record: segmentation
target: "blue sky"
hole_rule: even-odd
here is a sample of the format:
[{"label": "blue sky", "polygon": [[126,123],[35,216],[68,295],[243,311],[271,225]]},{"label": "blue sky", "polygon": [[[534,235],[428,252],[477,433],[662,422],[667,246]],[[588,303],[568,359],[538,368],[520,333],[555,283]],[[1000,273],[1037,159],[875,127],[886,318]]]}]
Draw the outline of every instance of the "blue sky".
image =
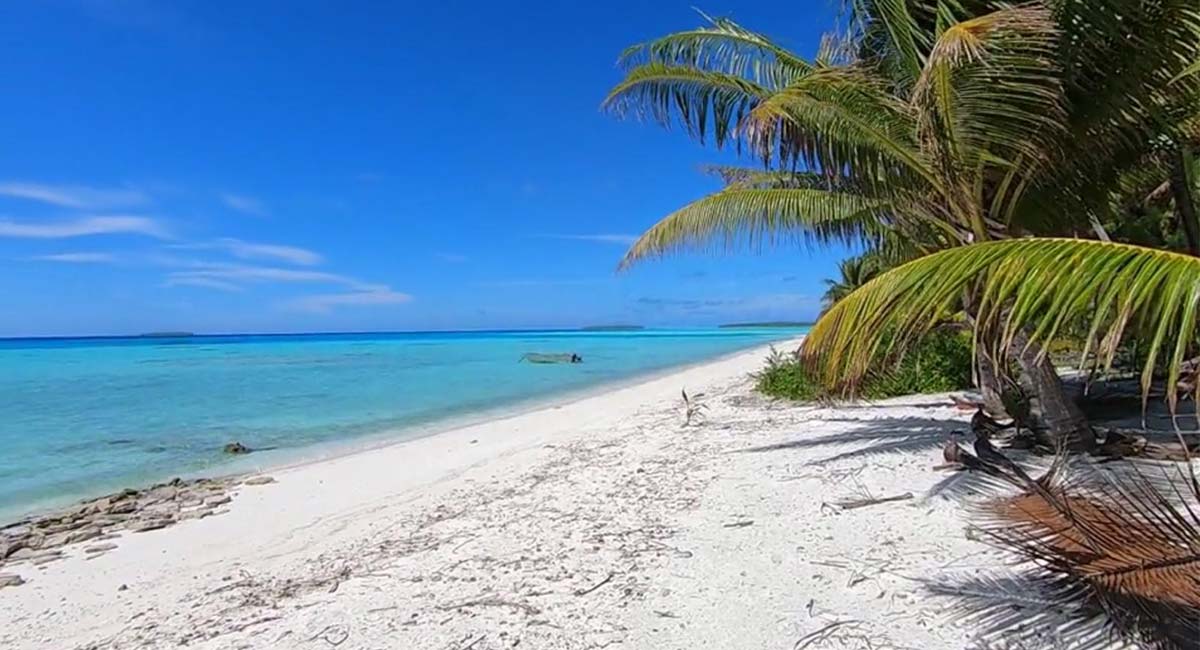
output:
[{"label": "blue sky", "polygon": [[[597,108],[606,91],[621,78],[615,59],[625,46],[700,23],[690,0],[646,2],[192,2],[92,0],[11,3],[0,26],[0,134],[0,336],[114,334],[148,331],[245,332],[563,327],[618,322],[659,325],[704,325],[739,320],[811,318],[818,309],[822,278],[832,274],[842,251],[780,250],[722,256],[684,255],[616,274],[615,265],[631,238],[671,210],[718,187],[698,166],[728,159],[673,132],[604,115]],[[800,52],[811,53],[834,16],[828,0],[745,4],[721,0],[700,7],[771,34]]]}]

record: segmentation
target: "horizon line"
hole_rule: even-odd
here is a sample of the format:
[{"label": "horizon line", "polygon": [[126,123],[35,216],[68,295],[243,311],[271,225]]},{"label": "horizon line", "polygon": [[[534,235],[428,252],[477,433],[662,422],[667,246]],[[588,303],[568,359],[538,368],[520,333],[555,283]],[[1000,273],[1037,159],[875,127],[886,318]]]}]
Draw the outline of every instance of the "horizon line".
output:
[{"label": "horizon line", "polygon": [[27,341],[135,339],[153,340],[159,339],[209,338],[242,336],[247,337],[299,336],[354,335],[417,334],[478,333],[534,333],[557,332],[584,332],[601,333],[605,331],[591,328],[624,327],[631,331],[696,330],[762,326],[782,328],[812,326],[813,322],[795,321],[780,321],[775,323],[726,323],[711,325],[673,326],[669,325],[655,326],[623,325],[616,326],[604,325],[588,325],[572,327],[558,327],[451,329],[395,330],[360,330],[281,332],[228,332],[202,333],[179,331],[147,332],[131,334],[49,335],[15,336],[0,336],[0,342]]}]

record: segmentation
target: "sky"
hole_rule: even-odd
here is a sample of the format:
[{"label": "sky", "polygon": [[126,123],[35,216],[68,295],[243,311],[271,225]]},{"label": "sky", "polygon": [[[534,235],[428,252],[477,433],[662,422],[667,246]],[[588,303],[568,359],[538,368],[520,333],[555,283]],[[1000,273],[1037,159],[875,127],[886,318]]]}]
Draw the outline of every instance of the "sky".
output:
[{"label": "sky", "polygon": [[[46,0],[7,5],[0,26],[0,202],[0,336],[113,335],[166,330],[198,333],[550,328],[619,323],[659,326],[702,326],[734,321],[812,319],[819,309],[823,283],[846,251],[791,248],[673,256],[617,274],[616,265],[632,238],[675,209],[720,187],[700,166],[734,159],[655,125],[617,119],[598,108],[608,89],[621,79],[615,59],[626,46],[702,23],[692,0],[472,2],[193,2],[158,0]],[[763,3],[699,2],[705,13],[730,17],[810,56],[834,19],[833,0]]]}]

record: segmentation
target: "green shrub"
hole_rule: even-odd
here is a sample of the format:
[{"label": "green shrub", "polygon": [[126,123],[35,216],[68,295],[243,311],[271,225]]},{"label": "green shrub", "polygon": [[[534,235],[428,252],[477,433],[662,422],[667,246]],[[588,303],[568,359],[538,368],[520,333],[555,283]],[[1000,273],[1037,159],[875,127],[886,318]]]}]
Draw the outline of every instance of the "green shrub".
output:
[{"label": "green shrub", "polygon": [[785,354],[773,348],[767,360],[764,369],[755,375],[758,391],[770,396],[803,401],[815,401],[823,399],[825,395],[823,390],[807,368],[799,360],[796,353]]},{"label": "green shrub", "polygon": [[[929,334],[910,349],[897,366],[881,359],[877,365],[881,371],[866,378],[860,387],[859,394],[866,399],[882,399],[906,395],[945,392],[971,387],[972,361],[972,349],[969,335],[964,332],[938,330]],[[786,354],[773,351],[763,370],[756,375],[758,390],[770,396],[803,401],[821,401],[830,397],[809,370],[798,359],[796,353]]]}]

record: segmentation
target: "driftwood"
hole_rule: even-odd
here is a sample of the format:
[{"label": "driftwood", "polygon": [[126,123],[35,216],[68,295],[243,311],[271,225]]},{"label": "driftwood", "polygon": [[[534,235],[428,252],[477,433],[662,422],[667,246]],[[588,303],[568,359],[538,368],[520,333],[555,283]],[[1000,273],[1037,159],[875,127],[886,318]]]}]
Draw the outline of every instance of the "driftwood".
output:
[{"label": "driftwood", "polygon": [[888,497],[852,500],[834,502],[833,505],[837,506],[845,510],[849,510],[861,508],[879,504],[908,500],[913,498],[913,493],[904,493],[902,494]]},{"label": "driftwood", "polygon": [[519,359],[522,361],[539,364],[568,364],[583,363],[583,358],[575,353],[526,353]]}]

